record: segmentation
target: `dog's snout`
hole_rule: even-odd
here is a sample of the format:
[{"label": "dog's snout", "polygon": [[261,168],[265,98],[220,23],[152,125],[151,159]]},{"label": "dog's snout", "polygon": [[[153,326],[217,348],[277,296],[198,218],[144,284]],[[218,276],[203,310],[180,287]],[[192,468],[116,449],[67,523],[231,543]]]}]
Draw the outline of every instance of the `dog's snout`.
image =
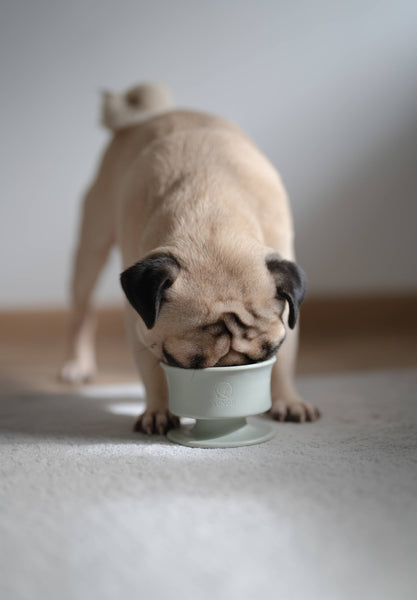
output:
[{"label": "dog's snout", "polygon": [[206,362],[206,358],[204,354],[197,354],[192,357],[192,358],[190,362],[190,368],[193,369],[199,369],[204,368]]},{"label": "dog's snout", "polygon": [[282,339],[281,341],[274,345],[273,343],[267,342],[263,343],[262,348],[262,354],[260,360],[268,360],[268,359],[273,357],[278,351],[283,341]]}]

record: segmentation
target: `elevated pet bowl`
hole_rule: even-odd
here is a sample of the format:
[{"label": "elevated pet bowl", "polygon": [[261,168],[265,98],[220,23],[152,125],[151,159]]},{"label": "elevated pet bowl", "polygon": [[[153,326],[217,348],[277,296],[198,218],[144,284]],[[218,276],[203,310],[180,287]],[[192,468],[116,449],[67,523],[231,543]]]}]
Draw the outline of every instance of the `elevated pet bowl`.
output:
[{"label": "elevated pet bowl", "polygon": [[186,446],[208,448],[234,447],[256,444],[269,440],[274,436],[275,431],[272,425],[262,421],[249,423],[246,417],[267,411],[271,406],[271,396],[270,392],[271,372],[276,357],[263,362],[246,365],[227,367],[216,367],[194,370],[174,367],[161,363],[167,378],[169,390],[169,406],[172,413],[178,416],[196,419],[196,424],[191,428],[184,426],[169,431],[167,435],[169,440]]}]

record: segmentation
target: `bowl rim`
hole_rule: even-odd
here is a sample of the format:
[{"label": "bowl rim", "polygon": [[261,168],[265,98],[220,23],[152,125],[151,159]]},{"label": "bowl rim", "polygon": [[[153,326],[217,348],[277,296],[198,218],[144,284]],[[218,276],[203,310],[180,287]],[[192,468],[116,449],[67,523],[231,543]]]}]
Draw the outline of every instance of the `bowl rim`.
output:
[{"label": "bowl rim", "polygon": [[194,373],[228,373],[240,371],[247,371],[256,369],[268,366],[274,364],[277,359],[275,355],[273,357],[264,361],[242,365],[210,367],[201,369],[190,369],[179,367],[175,367],[162,362],[160,364],[164,370],[175,372]]}]

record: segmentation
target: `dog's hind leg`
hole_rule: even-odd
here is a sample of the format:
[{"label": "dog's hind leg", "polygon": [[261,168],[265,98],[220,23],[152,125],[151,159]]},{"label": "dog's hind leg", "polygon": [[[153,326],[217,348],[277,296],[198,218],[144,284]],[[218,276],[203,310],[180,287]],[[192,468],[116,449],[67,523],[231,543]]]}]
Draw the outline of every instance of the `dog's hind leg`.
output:
[{"label": "dog's hind leg", "polygon": [[66,360],[59,373],[61,380],[73,383],[79,383],[92,379],[96,372],[96,364],[94,343],[96,325],[91,303],[92,294],[100,273],[106,262],[111,249],[115,242],[113,213],[110,200],[107,196],[104,185],[98,180],[92,186],[85,196],[82,214],[78,243],[74,259],[71,284],[71,300],[70,317]]}]

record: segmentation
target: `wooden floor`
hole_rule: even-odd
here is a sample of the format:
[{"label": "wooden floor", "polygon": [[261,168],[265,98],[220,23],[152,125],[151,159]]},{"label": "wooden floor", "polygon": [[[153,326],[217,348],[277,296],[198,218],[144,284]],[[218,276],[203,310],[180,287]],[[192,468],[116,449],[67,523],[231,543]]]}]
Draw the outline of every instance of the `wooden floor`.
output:
[{"label": "wooden floor", "polygon": [[[367,370],[417,367],[417,344],[416,299],[407,297],[398,303],[392,299],[379,299],[377,307],[374,300],[358,302],[327,300],[306,303],[302,316],[299,354],[297,370],[298,375],[341,373]],[[16,311],[0,314],[0,373],[2,394],[24,391],[65,391],[72,387],[57,381],[57,373],[65,354],[66,313],[60,310],[38,312]],[[137,381],[137,375],[125,340],[122,313],[119,307],[99,310],[99,326],[97,338],[97,346],[99,373],[94,383],[99,384]]]}]

